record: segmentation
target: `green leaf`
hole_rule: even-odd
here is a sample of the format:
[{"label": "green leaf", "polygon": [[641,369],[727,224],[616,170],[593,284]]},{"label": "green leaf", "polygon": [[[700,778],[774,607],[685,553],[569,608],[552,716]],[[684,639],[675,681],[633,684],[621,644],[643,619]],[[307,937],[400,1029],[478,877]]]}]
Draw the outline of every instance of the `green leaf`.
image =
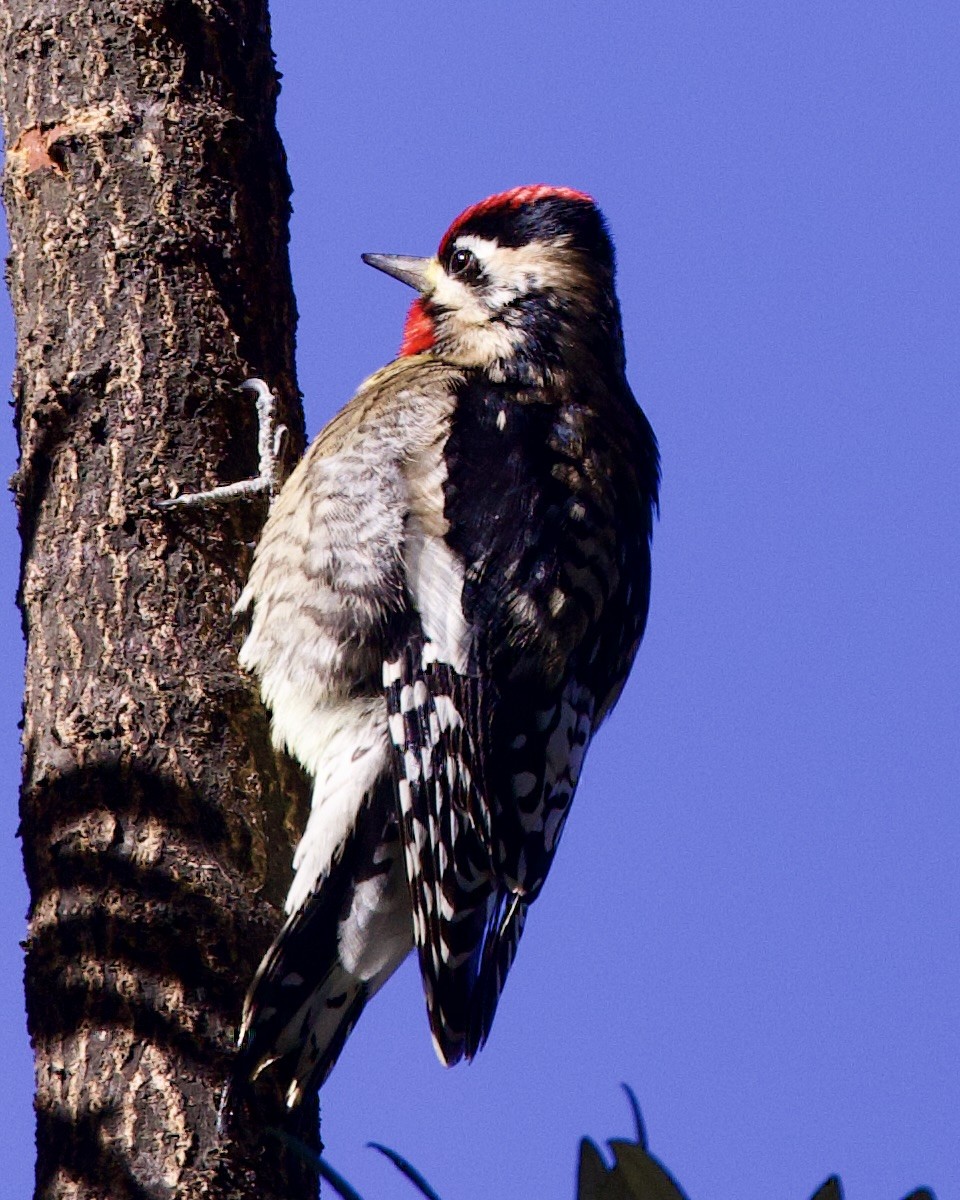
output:
[{"label": "green leaf", "polygon": [[641,1145],[615,1140],[609,1143],[616,1159],[616,1169],[627,1184],[629,1197],[639,1200],[687,1200],[686,1195],[676,1180],[664,1166]]},{"label": "green leaf", "polygon": [[612,1170],[608,1170],[596,1145],[586,1138],[581,1141],[577,1200],[632,1200],[624,1182],[617,1178]]},{"label": "green leaf", "polygon": [[[810,1200],[843,1200],[843,1189],[839,1177],[831,1176],[825,1181]],[[926,1188],[919,1188],[910,1193],[904,1200],[936,1200],[934,1193]]]},{"label": "green leaf", "polygon": [[614,1140],[608,1143],[614,1155],[614,1165],[608,1168],[597,1146],[587,1138],[582,1140],[578,1176],[578,1200],[688,1200],[680,1185],[660,1162],[649,1153],[641,1112],[635,1096],[628,1086],[624,1085],[633,1110],[636,1125],[637,1142]]}]

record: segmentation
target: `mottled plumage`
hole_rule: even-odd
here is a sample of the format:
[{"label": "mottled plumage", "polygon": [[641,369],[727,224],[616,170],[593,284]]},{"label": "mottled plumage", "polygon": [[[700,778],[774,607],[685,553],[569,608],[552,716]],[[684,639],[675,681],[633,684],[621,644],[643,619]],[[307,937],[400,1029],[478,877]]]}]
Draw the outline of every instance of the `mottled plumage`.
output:
[{"label": "mottled plumage", "polygon": [[590,740],[621,691],[643,632],[649,596],[649,546],[658,479],[656,442],[626,383],[611,243],[591,199],[565,189],[529,188],[491,198],[463,214],[444,237],[437,260],[371,256],[369,261],[418,288],[399,359],[372,377],[320,435],[281,492],[270,514],[239,607],[252,615],[240,662],[259,678],[277,744],[292,753],[313,779],[312,813],[295,857],[287,923],[261,966],[246,1002],[237,1071],[243,1077],[277,1061],[293,1104],[326,1077],[366,1001],[416,945],[435,1045],[444,1063],[475,1055],[487,1035],[527,914],[550,869]]}]

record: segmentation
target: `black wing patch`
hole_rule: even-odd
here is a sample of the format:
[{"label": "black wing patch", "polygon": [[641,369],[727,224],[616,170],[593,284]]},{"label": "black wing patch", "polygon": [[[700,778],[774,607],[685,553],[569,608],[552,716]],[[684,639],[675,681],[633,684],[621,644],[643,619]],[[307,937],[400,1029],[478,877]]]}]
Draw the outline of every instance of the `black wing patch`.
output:
[{"label": "black wing patch", "polygon": [[515,689],[515,694],[501,704],[494,718],[494,736],[501,749],[492,793],[495,807],[493,821],[499,874],[506,887],[523,895],[528,905],[537,897],[547,876],[579,781],[582,764],[594,730],[595,701],[592,690],[571,677],[557,696]]}]

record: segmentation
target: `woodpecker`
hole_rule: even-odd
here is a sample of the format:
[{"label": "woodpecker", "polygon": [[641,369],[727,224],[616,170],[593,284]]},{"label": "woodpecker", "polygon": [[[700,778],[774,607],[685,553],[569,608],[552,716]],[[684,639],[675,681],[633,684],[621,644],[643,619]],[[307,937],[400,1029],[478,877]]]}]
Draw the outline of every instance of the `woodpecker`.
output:
[{"label": "woodpecker", "polygon": [[628,385],[612,243],[604,219],[588,194],[539,184],[491,196],[460,214],[443,237],[436,257],[364,254],[367,263],[416,289],[397,358],[366,381],[317,438],[274,501],[237,609],[251,617],[240,663],[258,678],[276,746],[289,752],[312,778],[312,808],[294,859],[285,924],[261,964],[245,1001],[235,1079],[248,1080],[273,1063],[292,1108],[326,1079],[367,1002],[413,949],[417,950],[433,1042],[443,1064],[474,1057],[486,1038],[531,905],[541,891],[562,834],[588,745],[621,693],[645,627],[650,589],[650,544],[660,482],[657,442]]}]

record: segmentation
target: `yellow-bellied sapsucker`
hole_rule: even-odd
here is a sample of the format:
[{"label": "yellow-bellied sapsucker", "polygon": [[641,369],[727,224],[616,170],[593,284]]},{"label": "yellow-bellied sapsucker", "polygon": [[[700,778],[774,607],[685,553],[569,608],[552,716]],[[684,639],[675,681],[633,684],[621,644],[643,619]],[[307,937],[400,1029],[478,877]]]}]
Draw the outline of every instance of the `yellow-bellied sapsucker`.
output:
[{"label": "yellow-bellied sapsucker", "polygon": [[644,630],[650,587],[650,539],[659,481],[657,441],[628,387],[612,243],[592,198],[568,189],[535,185],[496,195],[468,209],[452,224],[433,259],[368,254],[365,261],[417,289],[398,359],[370,378],[315,441],[273,504],[239,608],[252,616],[240,662],[258,677],[276,741],[313,777],[312,813],[295,856],[286,923],[265,957],[245,1003],[237,1071],[244,1079],[277,1062],[292,1106],[327,1077],[365,1004],[416,946],[436,1053],[447,1065],[474,1055],[485,1040],[528,912],[549,871],[591,738],[619,696]]}]

